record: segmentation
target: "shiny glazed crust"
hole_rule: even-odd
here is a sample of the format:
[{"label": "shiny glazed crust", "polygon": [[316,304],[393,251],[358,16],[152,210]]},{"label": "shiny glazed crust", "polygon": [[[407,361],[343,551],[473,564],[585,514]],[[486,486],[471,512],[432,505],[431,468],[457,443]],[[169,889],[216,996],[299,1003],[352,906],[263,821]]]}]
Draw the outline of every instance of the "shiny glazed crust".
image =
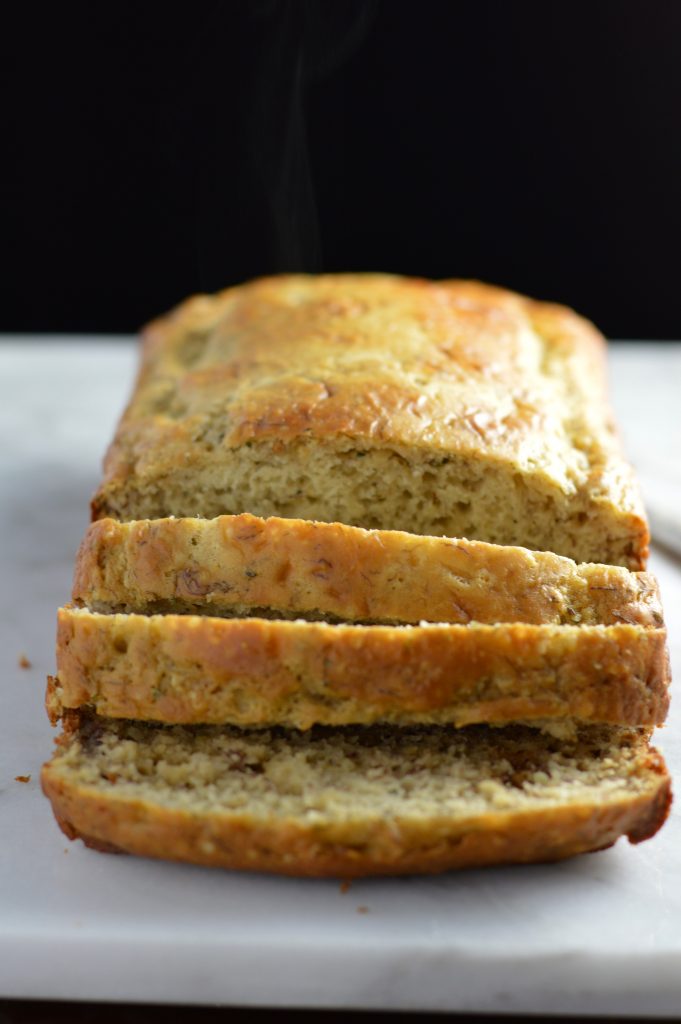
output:
[{"label": "shiny glazed crust", "polygon": [[[119,791],[106,780],[94,785],[80,782],[77,773],[63,769],[59,753],[42,770],[42,786],[62,830],[70,839],[81,838],[91,847],[108,852],[121,852],[209,866],[303,876],[350,878],[363,876],[432,873],[468,867],[557,861],[584,852],[605,849],[625,834],[633,844],[652,837],[665,821],[671,801],[670,779],[661,756],[641,741],[633,771],[637,783],[630,793],[612,795],[594,786],[589,799],[547,802],[536,808],[410,817],[366,813],[321,823],[303,816],[266,815],[261,807],[236,811],[195,806],[176,808],[165,806],[148,794],[139,797]],[[375,783],[379,802],[381,782]],[[590,761],[583,770],[594,768]]]},{"label": "shiny glazed crust", "polygon": [[669,677],[665,630],[630,626],[472,625],[377,626],[331,625],[320,622],[217,618],[185,615],[109,615],[65,608],[58,615],[57,677],[48,684],[47,707],[54,721],[64,708],[93,707],[100,715],[172,723],[230,723],[242,726],[279,724],[305,729],[316,723],[335,725],[388,721],[395,724],[502,722],[544,719],[580,720],[644,726],[662,723],[667,713]]},{"label": "shiny glazed crust", "polygon": [[211,519],[165,519],[123,523],[105,518],[90,525],[77,556],[73,590],[74,603],[100,612],[191,612],[216,615],[267,612],[282,617],[332,617],[345,621],[397,623],[439,622],[500,622],[662,625],[662,612],[655,577],[599,564],[577,564],[555,554],[457,539],[427,537],[392,531],[370,531],[343,525],[241,515]]},{"label": "shiny glazed crust", "polygon": [[249,512],[478,539],[555,551],[576,559],[644,568],[648,544],[647,525],[631,471],[622,458],[604,393],[604,340],[589,323],[563,307],[533,301],[501,289],[465,281],[434,282],[381,275],[330,275],[269,278],[189,301],[146,328],[139,381],[106,459],[104,480],[93,501],[93,516],[133,519]]}]

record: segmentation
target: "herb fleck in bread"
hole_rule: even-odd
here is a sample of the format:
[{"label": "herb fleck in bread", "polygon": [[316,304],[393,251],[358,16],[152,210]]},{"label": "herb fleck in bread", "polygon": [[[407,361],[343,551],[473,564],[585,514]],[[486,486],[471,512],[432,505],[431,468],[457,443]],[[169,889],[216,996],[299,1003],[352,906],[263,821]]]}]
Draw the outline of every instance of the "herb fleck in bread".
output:
[{"label": "herb fleck in bread", "polygon": [[573,742],[559,741],[526,728],[412,729],[367,729],[249,732],[228,728],[151,727],[129,722],[75,717],[69,721],[54,759],[43,768],[42,784],[64,833],[99,848],[206,865],[299,875],[344,877],[434,872],[470,866],[556,860],[613,844],[623,834],[636,843],[654,834],[666,817],[670,800],[669,780],[664,764],[642,735],[618,729],[585,728]]},{"label": "herb fleck in bread", "polygon": [[318,618],[377,623],[417,623],[422,620],[466,623],[472,621],[611,625],[618,622],[651,626],[663,624],[657,583],[649,573],[632,573],[623,568],[588,563],[579,565],[555,554],[457,539],[436,538],[391,531],[370,531],[343,525],[241,515],[212,519],[167,519],[123,523],[106,518],[92,524],[83,539],[76,563],[73,602],[99,612],[193,613]]},{"label": "herb fleck in bread", "polygon": [[605,397],[603,339],[593,327],[571,311],[472,282],[433,282],[379,275],[271,278],[190,300],[146,330],[138,385],[105,461],[105,477],[93,503],[93,516],[133,519],[249,512],[435,535],[459,536],[553,551],[581,561],[607,562],[641,570],[647,557],[648,532],[638,493],[620,450]]},{"label": "herb fleck in bread", "polygon": [[528,624],[388,626],[331,625],[323,622],[219,618],[185,615],[110,615],[68,608],[59,611],[56,679],[49,683],[47,703],[54,720],[67,708],[89,706],[104,716],[178,723],[228,723],[242,726],[285,725],[305,729],[316,723],[335,725],[378,722],[467,724],[533,720],[577,720],[651,726],[663,721],[668,707],[668,665],[665,630],[628,625],[596,626],[560,626]]}]

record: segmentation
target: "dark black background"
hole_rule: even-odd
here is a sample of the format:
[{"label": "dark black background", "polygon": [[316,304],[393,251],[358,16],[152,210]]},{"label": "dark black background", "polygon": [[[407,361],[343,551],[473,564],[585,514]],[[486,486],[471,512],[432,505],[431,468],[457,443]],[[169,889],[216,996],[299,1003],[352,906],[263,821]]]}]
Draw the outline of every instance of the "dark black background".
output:
[{"label": "dark black background", "polygon": [[613,337],[681,337],[680,239],[681,224],[681,4],[675,0],[418,0],[283,0],[37,4],[28,0],[3,17],[0,62],[5,72],[2,177],[4,286],[0,330],[127,332],[196,290],[212,290],[259,274],[292,270],[380,269],[433,276],[475,276],[576,306]]},{"label": "dark black background", "polygon": [[[62,1002],[32,1002],[13,1000],[0,1000],[0,1024],[168,1024],[169,1019],[173,1024],[275,1024],[448,1024],[528,1024],[541,1024],[548,1019],[539,1015],[496,1015],[480,1014],[346,1011],[262,1008],[168,1006],[139,1004],[109,1004]],[[557,1024],[622,1024],[623,1017],[581,1017],[562,1016],[554,1018]],[[626,1024],[655,1024],[651,1018],[626,1017]]]}]

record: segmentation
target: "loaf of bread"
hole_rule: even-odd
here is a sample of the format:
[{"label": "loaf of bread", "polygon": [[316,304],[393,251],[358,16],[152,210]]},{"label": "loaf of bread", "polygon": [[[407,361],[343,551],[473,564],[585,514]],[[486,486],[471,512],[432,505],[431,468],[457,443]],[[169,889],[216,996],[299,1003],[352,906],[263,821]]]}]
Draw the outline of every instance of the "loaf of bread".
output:
[{"label": "loaf of bread", "polygon": [[654,576],[613,566],[577,563],[555,554],[465,540],[420,536],[401,532],[373,531],[342,525],[241,515],[211,519],[164,519],[122,523],[107,518],[91,524],[79,549],[74,577],[73,602],[97,612],[191,613],[216,615],[322,619],[329,621],[395,624],[421,622],[483,623],[512,622],[596,625],[622,623],[645,626],[663,625],[659,592]]},{"label": "loaf of bread", "polygon": [[47,712],[65,727],[41,780],[62,830],[94,847],[201,864],[299,875],[348,877],[554,860],[655,834],[667,815],[671,795],[665,763],[647,742],[668,711],[669,668],[658,588],[645,569],[649,534],[632,473],[621,453],[605,395],[603,338],[572,311],[469,281],[433,282],[370,274],[274,277],[191,300],[146,328],[139,379],[108,454],[74,576],[73,606],[59,610],[56,676],[48,681]]},{"label": "loaf of bread", "polygon": [[65,708],[89,707],[102,716],[174,723],[225,723],[246,726],[283,725],[306,729],[317,723],[329,725],[387,722],[397,725],[495,723],[539,720],[580,721],[650,726],[663,722],[667,712],[669,677],[665,630],[624,624],[608,626],[562,626],[507,623],[493,625],[427,624],[420,626],[333,625],[321,622],[221,618],[185,615],[108,615],[64,607],[59,613],[56,679],[49,685],[48,706],[55,720]]},{"label": "loaf of bread", "polygon": [[42,784],[64,833],[97,848],[208,865],[300,875],[345,877],[433,872],[469,866],[555,860],[609,846],[624,834],[634,843],[652,836],[666,818],[670,800],[669,779],[662,760],[635,731],[585,727],[573,741],[561,741],[525,728],[412,729],[316,729],[309,733],[244,731],[232,728],[147,726],[132,722],[85,718],[73,713],[54,759],[43,768]]},{"label": "loaf of bread", "polygon": [[637,570],[645,567],[649,536],[636,485],[619,447],[604,391],[604,342],[593,326],[569,310],[472,282],[434,282],[381,275],[331,275],[318,277],[290,276],[267,279],[190,300],[146,329],[139,379],[105,462],[105,477],[93,501],[94,518],[134,519],[242,513],[345,523],[370,528],[475,539],[556,552],[577,560],[611,563]]}]

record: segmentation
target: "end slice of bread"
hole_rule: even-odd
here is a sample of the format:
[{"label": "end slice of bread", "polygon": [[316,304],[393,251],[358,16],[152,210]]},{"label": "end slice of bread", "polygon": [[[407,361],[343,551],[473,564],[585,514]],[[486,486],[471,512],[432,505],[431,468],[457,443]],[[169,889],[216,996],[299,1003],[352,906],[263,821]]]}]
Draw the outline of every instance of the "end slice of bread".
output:
[{"label": "end slice of bread", "polygon": [[669,673],[665,630],[624,624],[608,626],[562,626],[507,623],[492,625],[429,624],[397,627],[326,624],[322,622],[217,618],[187,615],[109,615],[63,607],[58,614],[57,676],[48,687],[48,709],[55,720],[65,708],[88,706],[105,716],[184,724],[283,725],[306,729],[315,724],[339,725],[376,722],[446,724],[498,723],[532,720],[584,721],[643,726],[661,724],[667,713]]},{"label": "end slice of bread", "polygon": [[107,720],[70,713],[54,759],[43,768],[42,784],[64,833],[97,848],[206,865],[307,876],[399,875],[487,865],[552,861],[609,846],[624,834],[634,843],[652,836],[665,820],[671,799],[669,777],[663,761],[638,731],[586,726],[570,743],[518,726],[500,729],[478,726],[462,729],[318,728],[307,734],[282,730],[244,731],[235,728],[150,726],[134,722]]},{"label": "end slice of bread", "polygon": [[293,618],[298,617],[369,623],[417,623],[422,620],[461,623],[525,622],[530,623],[663,625],[659,594],[654,576],[613,566],[577,563],[552,553],[471,541],[273,517],[266,519],[246,514],[208,519],[166,519],[126,522],[104,519],[92,524],[83,539],[75,566],[73,603],[101,612],[182,613]]}]

